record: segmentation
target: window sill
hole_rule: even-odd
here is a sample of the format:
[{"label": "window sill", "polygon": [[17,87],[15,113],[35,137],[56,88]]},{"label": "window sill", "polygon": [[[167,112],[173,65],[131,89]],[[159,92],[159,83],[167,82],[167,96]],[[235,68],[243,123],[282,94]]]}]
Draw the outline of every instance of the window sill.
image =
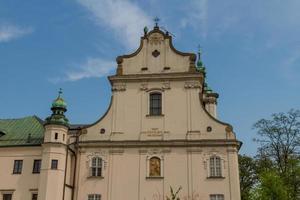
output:
[{"label": "window sill", "polygon": [[86,178],[91,179],[104,179],[104,177],[102,176],[89,176]]},{"label": "window sill", "polygon": [[12,175],[21,175],[23,173],[12,173]]},{"label": "window sill", "polygon": [[153,115],[147,114],[146,117],[154,117],[152,118],[159,117],[164,117],[164,114],[157,115]]},{"label": "window sill", "polygon": [[221,176],[211,176],[207,177],[207,179],[225,179],[225,177]]},{"label": "window sill", "polygon": [[147,176],[146,179],[163,179],[165,177],[159,176]]},{"label": "window sill", "polygon": [[40,174],[40,172],[32,172],[32,174]]}]

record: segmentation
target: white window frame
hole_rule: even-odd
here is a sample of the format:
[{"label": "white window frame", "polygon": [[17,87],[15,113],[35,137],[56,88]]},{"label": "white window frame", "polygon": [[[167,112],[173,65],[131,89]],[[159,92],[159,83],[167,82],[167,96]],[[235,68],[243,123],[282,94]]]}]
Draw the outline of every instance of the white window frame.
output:
[{"label": "white window frame", "polygon": [[209,158],[209,177],[222,177],[222,161],[221,157],[214,155]]},{"label": "white window frame", "polygon": [[[153,88],[151,89],[150,89],[146,91],[147,97],[147,112],[146,116],[151,117],[159,117],[164,116],[164,109],[165,105],[164,100],[165,99],[164,94],[164,90],[163,90],[159,88]],[[159,115],[151,115],[150,112],[150,98],[151,94],[153,94],[154,93],[160,93],[161,95],[161,114]]]},{"label": "white window frame", "polygon": [[[104,163],[102,158],[98,156],[94,156],[96,157],[92,157],[91,162],[90,160],[89,175],[91,177],[103,177],[103,163]],[[95,167],[95,175],[93,174],[93,170]],[[96,159],[96,160],[94,164],[94,159]],[[97,160],[100,159],[100,161]]]},{"label": "white window frame", "polygon": [[101,194],[88,194],[88,200],[101,200]]},{"label": "white window frame", "polygon": [[225,199],[223,194],[211,194],[210,196],[210,200],[224,200]]}]

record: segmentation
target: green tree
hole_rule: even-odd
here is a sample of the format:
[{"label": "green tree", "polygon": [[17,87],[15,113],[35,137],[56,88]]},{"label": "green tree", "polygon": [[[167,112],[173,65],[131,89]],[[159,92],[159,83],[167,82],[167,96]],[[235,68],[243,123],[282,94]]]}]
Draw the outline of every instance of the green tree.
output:
[{"label": "green tree", "polygon": [[294,200],[300,199],[300,163],[299,159],[300,147],[300,110],[292,110],[286,113],[279,113],[273,114],[271,119],[262,119],[255,123],[254,127],[257,131],[259,137],[255,139],[260,145],[258,149],[258,155],[256,156],[257,162],[256,166],[257,168],[257,174],[259,174],[259,183],[252,194],[252,199],[262,199],[260,200],[269,199],[278,199],[276,196],[280,190],[282,192],[286,195],[280,196],[279,200],[283,199]]},{"label": "green tree", "polygon": [[283,174],[288,170],[289,163],[289,159],[300,152],[300,110],[295,110],[291,109],[288,113],[276,113],[272,115],[272,119],[262,119],[254,124],[254,128],[258,130],[257,134],[261,137],[254,140],[260,144],[259,151],[260,153],[272,159],[276,164],[280,173]]},{"label": "green tree", "polygon": [[278,174],[276,171],[272,170],[273,171],[264,172],[259,176],[260,182],[260,184],[254,189],[252,191],[250,195],[250,199],[253,200],[287,200],[289,199],[287,193],[287,187],[284,183],[282,179]]},{"label": "green tree", "polygon": [[251,157],[244,155],[239,155],[239,163],[240,179],[241,199],[244,200],[250,200],[250,193],[254,186],[257,182],[258,177],[256,171],[256,164],[255,160]]}]

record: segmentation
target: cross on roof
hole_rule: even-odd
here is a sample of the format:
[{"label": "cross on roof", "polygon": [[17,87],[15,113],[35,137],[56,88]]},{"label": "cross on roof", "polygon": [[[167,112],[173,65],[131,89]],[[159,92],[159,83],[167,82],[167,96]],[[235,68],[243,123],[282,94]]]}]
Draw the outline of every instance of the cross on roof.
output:
[{"label": "cross on roof", "polygon": [[157,17],[156,17],[153,19],[155,23],[156,28],[157,26],[158,28],[158,22],[161,20]]},{"label": "cross on roof", "polygon": [[64,92],[62,92],[62,88],[60,88],[58,94],[59,92],[59,96],[62,96],[60,95]]}]

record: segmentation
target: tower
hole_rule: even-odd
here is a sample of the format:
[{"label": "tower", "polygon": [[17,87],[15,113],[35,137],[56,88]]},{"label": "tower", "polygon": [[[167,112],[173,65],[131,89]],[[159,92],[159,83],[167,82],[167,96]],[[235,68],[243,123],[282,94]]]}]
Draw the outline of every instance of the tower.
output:
[{"label": "tower", "polygon": [[68,120],[64,114],[67,110],[67,106],[65,102],[61,96],[63,92],[60,90],[57,98],[53,101],[51,109],[53,114],[46,119],[45,128],[44,141],[42,145],[42,162],[40,175],[39,186],[39,191],[38,200],[62,200],[64,195],[64,187],[67,150],[67,133],[69,128],[68,124]]}]

